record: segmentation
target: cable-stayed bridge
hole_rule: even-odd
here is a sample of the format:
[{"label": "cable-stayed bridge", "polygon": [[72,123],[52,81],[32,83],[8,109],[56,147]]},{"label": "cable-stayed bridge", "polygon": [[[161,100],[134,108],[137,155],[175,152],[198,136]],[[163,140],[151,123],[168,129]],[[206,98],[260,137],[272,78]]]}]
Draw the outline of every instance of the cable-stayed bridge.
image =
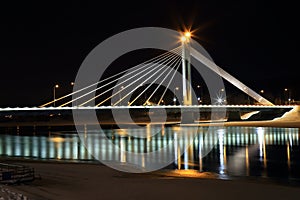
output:
[{"label": "cable-stayed bridge", "polygon": [[[190,35],[188,33],[182,35],[181,44],[177,47],[173,49],[135,66],[94,83],[75,90],[71,93],[55,99],[37,107],[27,108],[0,108],[0,114],[8,118],[21,113],[35,113],[50,115],[53,113],[59,114],[76,110],[87,111],[91,110],[100,111],[107,110],[116,111],[120,111],[128,109],[144,112],[158,112],[162,109],[168,110],[170,114],[178,114],[179,110],[183,113],[206,112],[226,112],[231,114],[225,117],[234,120],[240,120],[241,113],[257,111],[254,115],[260,112],[267,112],[268,117],[261,117],[264,119],[269,119],[280,116],[287,111],[291,110],[294,106],[276,106],[215,64],[215,63],[201,53],[192,46]],[[230,83],[256,101],[257,105],[227,105],[226,99],[218,98],[211,98],[211,105],[199,105],[199,97],[195,96],[192,86],[192,80],[191,59],[197,60],[214,73]],[[181,79],[179,83],[178,74],[179,70]],[[174,87],[174,83],[176,85],[180,84],[180,87]],[[272,117],[270,113],[275,113]]]}]

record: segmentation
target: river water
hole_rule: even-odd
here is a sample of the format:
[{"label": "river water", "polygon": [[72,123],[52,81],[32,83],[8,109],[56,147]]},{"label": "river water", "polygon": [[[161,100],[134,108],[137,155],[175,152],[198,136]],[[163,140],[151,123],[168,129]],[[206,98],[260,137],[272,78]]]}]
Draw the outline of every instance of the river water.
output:
[{"label": "river water", "polygon": [[[239,127],[235,126],[229,127],[167,126],[161,125],[148,125],[140,128],[130,127],[121,129],[113,128],[105,128],[101,133],[92,127],[84,127],[83,132],[78,133],[74,130],[46,131],[40,131],[21,133],[17,131],[13,132],[0,134],[0,157],[9,157],[39,160],[49,160],[73,162],[94,162],[99,159],[106,162],[129,163],[148,170],[161,168],[169,170],[185,170],[192,169],[201,172],[212,172],[217,174],[222,178],[257,178],[286,183],[300,184],[300,147],[299,143],[300,133],[298,128],[256,127]],[[157,154],[153,157],[146,157],[153,152]],[[164,164],[149,166],[153,164]]]}]

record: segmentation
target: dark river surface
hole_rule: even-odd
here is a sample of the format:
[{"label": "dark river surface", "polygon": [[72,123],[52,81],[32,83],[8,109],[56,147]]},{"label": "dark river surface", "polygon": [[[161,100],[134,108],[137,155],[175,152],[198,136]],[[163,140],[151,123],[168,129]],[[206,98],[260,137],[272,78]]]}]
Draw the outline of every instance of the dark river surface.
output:
[{"label": "dark river surface", "polygon": [[151,171],[159,169],[175,170],[179,169],[184,170],[192,169],[201,172],[212,172],[218,174],[220,178],[228,179],[243,178],[255,178],[296,185],[300,185],[300,150],[299,141],[300,133],[298,128],[256,127],[241,127],[235,126],[229,127],[213,126],[215,127],[182,126],[148,125],[143,127],[105,128],[101,132],[94,127],[85,126],[79,134],[74,130],[65,129],[44,131],[38,131],[22,133],[15,129],[8,131],[2,130],[0,136],[0,157],[9,157],[39,160],[51,160],[69,162],[93,162],[100,160],[116,169],[133,172]]}]

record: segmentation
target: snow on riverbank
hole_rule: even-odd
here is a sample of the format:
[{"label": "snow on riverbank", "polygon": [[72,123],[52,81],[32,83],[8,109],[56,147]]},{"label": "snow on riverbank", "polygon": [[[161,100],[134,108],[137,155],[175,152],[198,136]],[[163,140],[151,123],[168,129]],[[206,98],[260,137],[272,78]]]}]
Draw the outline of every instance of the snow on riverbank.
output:
[{"label": "snow on riverbank", "polygon": [[295,106],[292,110],[286,113],[282,116],[278,118],[274,119],[274,121],[299,121],[300,123],[300,106]]},{"label": "snow on riverbank", "polygon": [[26,196],[21,193],[16,192],[12,191],[6,187],[0,185],[0,200],[29,200]]}]

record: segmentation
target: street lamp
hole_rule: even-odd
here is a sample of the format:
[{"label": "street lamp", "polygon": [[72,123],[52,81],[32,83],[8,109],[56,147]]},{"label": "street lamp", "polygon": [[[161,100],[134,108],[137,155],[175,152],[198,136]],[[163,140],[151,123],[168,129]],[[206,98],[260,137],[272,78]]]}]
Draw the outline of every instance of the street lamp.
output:
[{"label": "street lamp", "polygon": [[202,104],[200,103],[202,102],[200,97],[197,98],[198,102],[198,105]]},{"label": "street lamp", "polygon": [[285,93],[284,98],[285,104],[287,104],[287,100],[289,105],[290,105],[291,99],[291,90],[287,88],[284,89]]},{"label": "street lamp", "polygon": [[122,98],[121,93],[124,88],[124,86],[121,86],[119,90],[119,101],[121,106],[122,104],[121,105],[121,100]]},{"label": "street lamp", "polygon": [[224,90],[226,89],[222,88],[220,89],[219,89],[217,94],[216,95],[216,99],[215,99],[217,104],[221,105],[221,104],[225,103],[225,94],[222,93],[226,91]]},{"label": "street lamp", "polygon": [[199,105],[202,101],[201,98],[203,98],[203,91],[201,85],[197,85],[197,88],[200,89],[198,100]]},{"label": "street lamp", "polygon": [[57,83],[53,88],[53,99],[54,97],[53,101],[53,105],[55,108],[56,94],[56,89],[60,87],[59,86]]},{"label": "street lamp", "polygon": [[179,87],[175,87],[174,90],[173,94],[174,92],[174,97],[173,100],[175,106],[176,104],[176,90],[179,90]]},{"label": "street lamp", "polygon": [[224,88],[220,88],[222,89],[219,89],[218,94],[218,96],[223,96],[222,93],[223,92],[226,90]]},{"label": "street lamp", "polygon": [[[72,80],[70,83],[71,89],[72,94],[74,92],[73,89],[73,88],[75,84]],[[73,105],[76,106],[77,106],[77,101],[73,101]]]},{"label": "street lamp", "polygon": [[220,97],[223,98],[223,93],[225,90],[226,89],[223,88],[219,89],[217,96],[218,99]]}]

